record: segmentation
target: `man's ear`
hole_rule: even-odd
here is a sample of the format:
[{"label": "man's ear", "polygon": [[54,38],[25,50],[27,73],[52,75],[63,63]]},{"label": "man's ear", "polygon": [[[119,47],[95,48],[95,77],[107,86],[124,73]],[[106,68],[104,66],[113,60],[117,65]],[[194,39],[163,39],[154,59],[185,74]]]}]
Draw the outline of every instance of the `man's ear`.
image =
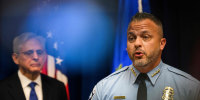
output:
[{"label": "man's ear", "polygon": [[12,58],[15,64],[19,64],[19,63],[18,59],[19,55],[15,53],[13,53],[12,56]]},{"label": "man's ear", "polygon": [[166,38],[162,38],[160,44],[160,49],[163,50],[166,44]]}]

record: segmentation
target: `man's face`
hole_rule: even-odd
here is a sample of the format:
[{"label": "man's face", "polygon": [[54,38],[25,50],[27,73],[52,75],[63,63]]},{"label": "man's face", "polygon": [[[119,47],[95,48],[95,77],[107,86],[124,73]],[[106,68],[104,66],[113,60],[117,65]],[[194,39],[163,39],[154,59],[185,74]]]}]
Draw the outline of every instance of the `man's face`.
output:
[{"label": "man's face", "polygon": [[[145,20],[131,22],[127,33],[127,51],[129,56],[132,61],[134,66],[137,67],[144,67],[150,65],[154,65],[160,61],[161,57],[161,52],[164,48],[166,41],[163,37],[162,39],[160,33],[159,35],[160,29],[153,21],[152,21],[148,19],[143,19]],[[154,67],[156,66],[151,66]]]},{"label": "man's face", "polygon": [[13,57],[13,59],[15,63],[19,66],[19,70],[23,72],[24,73],[40,73],[41,70],[46,59],[46,53],[44,49],[39,41],[35,39],[31,39],[27,41],[25,42],[27,43],[22,44],[21,49],[19,52],[19,54],[15,54],[14,52]]}]

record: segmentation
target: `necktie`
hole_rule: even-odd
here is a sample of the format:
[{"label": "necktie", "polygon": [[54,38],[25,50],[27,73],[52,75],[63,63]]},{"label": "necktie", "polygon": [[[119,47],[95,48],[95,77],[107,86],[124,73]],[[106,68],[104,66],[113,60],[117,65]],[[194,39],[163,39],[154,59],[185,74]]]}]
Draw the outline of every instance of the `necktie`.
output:
[{"label": "necktie", "polygon": [[139,84],[137,96],[137,100],[147,100],[147,90],[145,81],[148,77],[147,74],[141,73],[140,73],[137,79],[139,82]]},{"label": "necktie", "polygon": [[30,96],[29,100],[38,100],[35,90],[36,83],[35,82],[31,82],[29,85],[31,88]]}]

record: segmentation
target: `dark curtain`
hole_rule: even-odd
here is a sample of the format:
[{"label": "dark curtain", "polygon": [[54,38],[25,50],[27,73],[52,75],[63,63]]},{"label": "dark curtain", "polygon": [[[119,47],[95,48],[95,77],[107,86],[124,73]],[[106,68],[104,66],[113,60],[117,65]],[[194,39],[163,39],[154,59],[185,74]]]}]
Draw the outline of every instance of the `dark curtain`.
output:
[{"label": "dark curtain", "polygon": [[200,9],[200,7],[196,1],[191,2],[187,1],[183,1],[163,0],[150,0],[152,13],[154,14],[162,20],[164,29],[164,35],[166,39],[167,37],[167,43],[165,48],[163,54],[162,58],[164,62],[175,67],[184,71],[190,74],[199,80],[200,80],[200,55],[200,51],[199,53],[200,47],[200,43],[199,39],[200,37],[199,30],[200,16],[198,13]]}]

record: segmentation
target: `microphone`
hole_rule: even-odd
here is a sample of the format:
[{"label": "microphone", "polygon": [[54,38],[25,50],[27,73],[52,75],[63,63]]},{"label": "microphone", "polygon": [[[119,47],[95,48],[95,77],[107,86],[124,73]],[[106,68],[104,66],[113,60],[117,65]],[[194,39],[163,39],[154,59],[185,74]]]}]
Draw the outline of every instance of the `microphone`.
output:
[{"label": "microphone", "polygon": [[165,86],[165,90],[164,88],[163,93],[162,100],[173,100],[174,91],[173,88],[167,86],[166,88]]}]

